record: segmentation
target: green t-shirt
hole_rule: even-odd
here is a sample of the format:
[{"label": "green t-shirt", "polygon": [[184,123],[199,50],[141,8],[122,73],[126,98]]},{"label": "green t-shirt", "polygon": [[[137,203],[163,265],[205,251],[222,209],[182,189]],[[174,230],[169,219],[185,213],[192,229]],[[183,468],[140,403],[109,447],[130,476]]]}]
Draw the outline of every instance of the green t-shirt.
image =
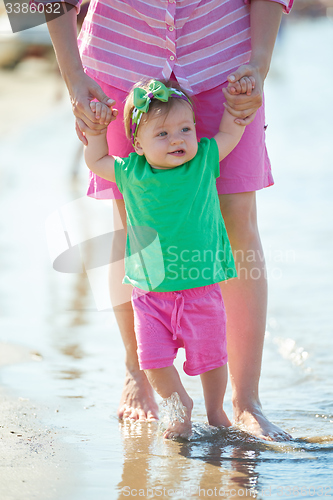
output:
[{"label": "green t-shirt", "polygon": [[191,161],[172,169],[160,169],[152,168],[143,156],[132,153],[125,159],[117,158],[115,162],[115,176],[117,185],[124,198],[127,215],[128,234],[126,246],[124,283],[131,284],[143,290],[161,292],[183,290],[207,285],[232,278],[237,275],[229,241],[221,213],[215,179],[219,176],[219,155],[216,140],[203,138],[199,143],[197,155]]}]

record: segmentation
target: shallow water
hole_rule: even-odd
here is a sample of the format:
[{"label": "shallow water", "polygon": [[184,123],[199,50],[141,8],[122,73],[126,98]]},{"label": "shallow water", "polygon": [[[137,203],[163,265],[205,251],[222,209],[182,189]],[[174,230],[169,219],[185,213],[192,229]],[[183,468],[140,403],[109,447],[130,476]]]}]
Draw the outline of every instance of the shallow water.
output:
[{"label": "shallow water", "polygon": [[[74,493],[60,500],[118,499],[139,497],[156,498],[254,497],[258,498],[327,497],[333,495],[333,473],[332,290],[333,212],[332,127],[333,101],[331,97],[333,21],[328,19],[287,23],[281,38],[266,87],[267,115],[267,138],[276,186],[258,193],[259,220],[268,266],[270,298],[261,384],[261,398],[267,416],[294,436],[290,443],[263,443],[237,430],[217,431],[206,426],[203,396],[198,378],[182,377],[194,403],[194,434],[190,441],[164,442],[157,424],[119,423],[115,415],[122,387],[124,350],[112,311],[96,311],[96,303],[86,274],[63,274],[55,272],[50,264],[45,233],[45,223],[49,215],[71,202],[84,197],[86,170],[81,164],[78,178],[74,183],[70,174],[77,147],[70,110],[66,99],[54,108],[51,115],[0,140],[2,153],[0,229],[1,233],[0,256],[1,279],[0,288],[0,341],[25,346],[35,354],[32,361],[5,366],[0,373],[2,385],[14,394],[36,401],[48,426],[57,429],[58,436],[79,453],[73,477]],[[102,232],[103,220],[111,217],[111,206],[92,201],[82,216],[81,229],[90,237]],[[228,387],[225,408],[231,416],[230,391]],[[180,355],[176,366],[181,369],[183,359]]]}]

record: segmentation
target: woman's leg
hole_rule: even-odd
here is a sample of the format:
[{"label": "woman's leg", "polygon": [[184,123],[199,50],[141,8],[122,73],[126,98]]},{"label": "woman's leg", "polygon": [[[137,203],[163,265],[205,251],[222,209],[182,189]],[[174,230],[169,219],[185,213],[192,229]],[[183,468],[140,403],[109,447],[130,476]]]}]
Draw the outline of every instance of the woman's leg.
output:
[{"label": "woman's leg", "polygon": [[229,367],[233,393],[234,423],[245,426],[247,430],[258,437],[268,440],[281,440],[291,438],[288,434],[270,422],[263,414],[259,397],[259,385],[266,320],[267,304],[267,284],[264,257],[257,226],[256,199],[255,191],[243,193],[219,195],[221,209],[225,222],[236,263],[238,278],[229,281],[221,284],[222,292],[227,314],[227,334]]},{"label": "woman's leg", "polygon": [[228,375],[227,370],[227,365],[223,365],[223,366],[206,372],[200,375],[204,394],[207,416],[209,424],[217,427],[221,426],[228,427],[232,425],[228,418],[223,409],[223,403],[227,382]]},{"label": "woman's leg", "polygon": [[162,398],[165,399],[170,398],[173,393],[177,393],[182,403],[186,410],[185,414],[182,419],[182,421],[178,420],[170,422],[163,436],[167,439],[175,437],[188,437],[191,433],[191,414],[193,406],[193,402],[187,393],[180,379],[178,372],[173,365],[168,367],[156,369],[145,370],[145,372],[151,385]]},{"label": "woman's leg", "polygon": [[[128,285],[123,285],[122,282],[124,275],[124,263],[123,261],[125,253],[126,231],[115,231],[112,249],[112,262],[119,261],[119,266],[112,265],[112,274],[110,277],[110,287],[111,303],[116,304],[113,308],[125,348],[126,354],[125,362],[126,368],[125,382],[117,415],[121,418],[127,418],[145,420],[154,420],[158,418],[158,407],[155,401],[153,391],[144,372],[139,367],[137,355],[137,345],[134,330],[134,322],[133,311],[131,303],[131,297],[132,287]],[[114,200],[114,227],[118,228],[123,226],[126,230],[126,215],[124,202],[121,198]]]}]

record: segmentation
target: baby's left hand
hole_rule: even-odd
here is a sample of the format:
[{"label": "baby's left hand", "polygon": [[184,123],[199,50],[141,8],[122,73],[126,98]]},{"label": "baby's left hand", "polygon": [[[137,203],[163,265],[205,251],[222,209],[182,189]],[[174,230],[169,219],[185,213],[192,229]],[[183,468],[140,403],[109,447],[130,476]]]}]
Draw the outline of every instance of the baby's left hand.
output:
[{"label": "baby's left hand", "polygon": [[90,104],[90,109],[95,113],[96,119],[100,121],[98,122],[102,125],[109,125],[109,123],[115,119],[118,113],[118,110],[114,109],[111,108],[113,107],[109,107],[105,104],[98,101],[91,101]]},{"label": "baby's left hand", "polygon": [[255,85],[255,81],[254,77],[250,76],[244,76],[239,80],[235,82],[231,83],[229,83],[228,88],[229,93],[234,95],[243,94],[251,95],[253,89],[254,89]]}]

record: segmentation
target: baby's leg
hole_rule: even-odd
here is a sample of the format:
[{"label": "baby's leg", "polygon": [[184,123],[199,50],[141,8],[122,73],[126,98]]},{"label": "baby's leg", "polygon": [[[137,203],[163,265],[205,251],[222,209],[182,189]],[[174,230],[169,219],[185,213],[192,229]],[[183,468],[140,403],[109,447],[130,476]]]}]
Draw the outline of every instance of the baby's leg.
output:
[{"label": "baby's leg", "polygon": [[180,399],[186,410],[186,415],[183,422],[179,421],[171,422],[164,434],[165,439],[169,439],[175,437],[189,437],[191,433],[191,414],[193,406],[193,400],[190,398],[181,382],[179,375],[175,367],[173,365],[168,367],[163,368],[144,370],[150,383],[156,392],[164,399],[169,398],[174,392],[178,393]]},{"label": "baby's leg", "polygon": [[207,414],[209,424],[216,427],[221,426],[230,427],[231,423],[228,418],[223,409],[223,403],[227,382],[227,365],[208,371],[200,375],[204,393],[205,403]]}]

